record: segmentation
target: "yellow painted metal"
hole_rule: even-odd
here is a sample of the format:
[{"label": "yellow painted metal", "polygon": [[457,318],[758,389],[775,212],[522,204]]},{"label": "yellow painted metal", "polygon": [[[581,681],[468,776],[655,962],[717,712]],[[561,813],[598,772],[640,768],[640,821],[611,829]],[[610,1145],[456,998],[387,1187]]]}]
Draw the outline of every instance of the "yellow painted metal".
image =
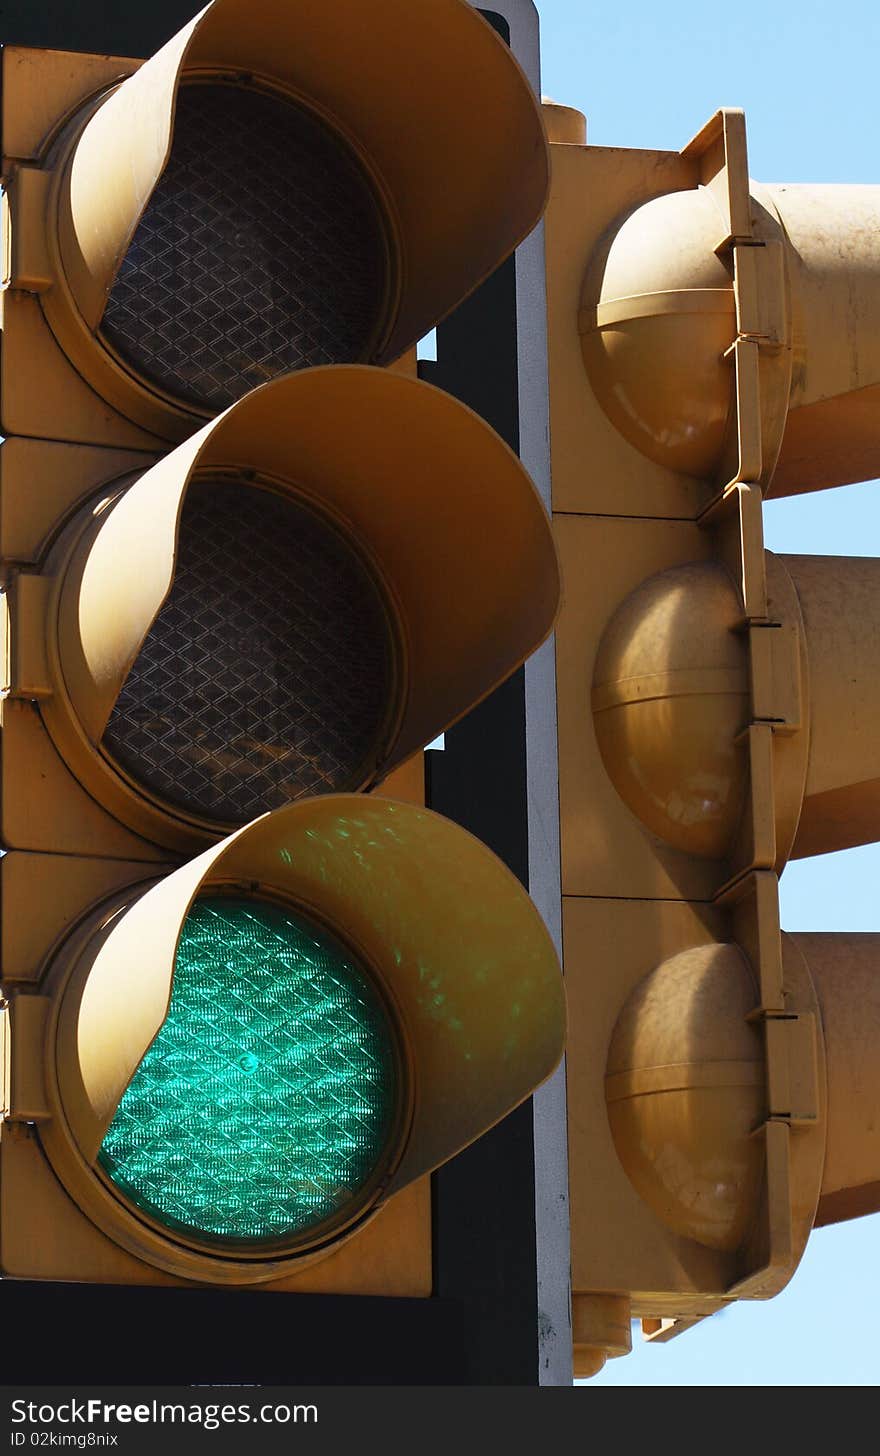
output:
[{"label": "yellow painted metal", "polygon": [[592,707],[597,739],[609,777],[629,807],[665,841],[686,852],[715,860],[724,857],[741,817],[748,775],[748,757],[739,735],[749,720],[748,643],[737,631],[743,608],[728,573],[720,563],[700,562],[663,572],[639,586],[616,612],[601,639],[593,676]]},{"label": "yellow painted metal", "polygon": [[677,153],[587,146],[570,143],[552,145],[552,186],[545,227],[548,269],[548,345],[550,357],[554,511],[671,518],[692,518],[706,498],[705,488],[697,480],[647,460],[617,431],[592,387],[583,360],[579,318],[584,302],[584,279],[594,256],[608,251],[615,222],[654,196],[699,185],[699,164]]},{"label": "yellow painted metal", "polygon": [[102,399],[73,368],[47,325],[38,296],[11,288],[0,292],[0,394],[4,435],[17,435],[74,442],[83,441],[124,449],[156,452],[164,442],[127,420]]},{"label": "yellow painted metal", "polygon": [[743,114],[719,112],[679,154],[588,147],[554,105],[548,112],[554,180],[546,219],[553,511],[565,596],[556,634],[564,952],[569,1010],[567,1057],[573,1300],[576,1360],[586,1376],[620,1348],[602,1324],[619,1298],[652,1338],[667,1339],[738,1298],[770,1298],[792,1278],[814,1225],[880,1208],[875,937],[782,935],[777,880],[789,858],[880,838],[880,797],[872,727],[877,715],[877,570],[875,561],[775,556],[763,550],[761,497],[871,476],[880,468],[880,433],[872,410],[880,332],[880,264],[873,221],[880,189],[759,187],[749,182]]},{"label": "yellow painted metal", "polygon": [[155,457],[132,451],[118,451],[101,447],[68,445],[57,441],[11,437],[0,442],[0,576],[6,580],[18,567],[35,566],[45,558],[51,539],[79,505],[83,504],[98,491],[149,467]]},{"label": "yellow painted metal", "polygon": [[[4,587],[2,736],[0,978],[9,1006],[0,1016],[6,1111],[0,1130],[0,1269],[4,1276],[140,1283],[263,1282],[262,1288],[427,1297],[432,1290],[429,1169],[502,1115],[558,1060],[563,1034],[562,986],[546,933],[525,894],[481,845],[418,808],[396,802],[410,837],[391,852],[378,828],[388,810],[371,794],[344,802],[362,842],[362,860],[381,860],[368,885],[325,887],[328,847],[310,839],[336,810],[313,805],[291,870],[285,814],[252,825],[255,862],[239,842],[214,847],[210,884],[270,883],[281,898],[297,893],[356,940],[387,990],[418,1077],[401,1115],[396,1173],[357,1226],[315,1255],[238,1269],[200,1250],[166,1247],[108,1192],[69,1133],[58,1089],[81,1052],[53,1029],[77,995],[65,976],[81,948],[80,975],[113,921],[102,955],[125,943],[128,912],[191,871],[168,863],[215,840],[218,830],[171,822],[155,805],[140,813],[130,785],[116,781],[98,745],[109,707],[172,581],[179,507],[193,469],[265,471],[275,487],[321,503],[337,524],[362,538],[398,614],[408,677],[393,740],[378,766],[398,800],[423,801],[422,744],[501,681],[551,628],[558,600],[558,569],[546,514],[514,455],[469,411],[414,380],[413,342],[480,282],[537,222],[547,196],[548,154],[541,118],[526,80],[508,49],[465,0],[381,0],[367,9],[351,0],[324,16],[299,0],[215,0],[151,61],[2,48],[2,336],[0,340],[0,571]],[[393,276],[373,359],[390,370],[315,371],[256,395],[157,465],[157,454],[204,423],[128,373],[96,338],[106,298],[142,211],[170,153],[177,85],[214,76],[266,87],[324,120],[359,156],[384,209]],[[119,1014],[164,1015],[156,989],[170,962],[129,983],[134,945],[126,945],[120,981],[132,989]],[[113,1050],[83,1040],[90,1076]],[[393,949],[385,934],[395,893],[401,930]],[[462,1032],[494,1070],[472,1068]],[[426,208],[426,193],[457,199],[455,208]],[[425,894],[428,937],[409,899]],[[141,953],[163,935],[151,921]],[[112,1026],[118,1056],[131,1038]],[[477,126],[470,98],[479,91],[483,113]]]},{"label": "yellow painted metal", "polygon": [[416,753],[388,775],[381,786],[381,796],[402,800],[415,804],[425,805],[425,753]]},{"label": "yellow painted metal", "polygon": [[50,1009],[48,998],[39,995],[14,993],[7,1002],[9,1075],[7,1095],[4,1100],[4,1113],[7,1120],[15,1122],[37,1123],[50,1116],[47,1100],[42,1058],[34,1053],[45,1037],[45,1029]]},{"label": "yellow painted metal", "polygon": [[880,219],[880,185],[835,184],[756,188],[756,200],[778,215],[783,234],[787,281],[791,296],[793,369],[785,431],[778,465],[768,493],[776,496],[872,478],[880,472],[880,449],[877,438],[876,413],[880,384],[880,255],[877,226]]},{"label": "yellow painted metal", "polygon": [[45,224],[51,181],[49,174],[30,167],[20,167],[16,171],[4,201],[4,283],[9,284],[14,280],[16,288],[33,293],[38,293],[50,288],[53,280],[53,268]]},{"label": "yellow painted metal", "polygon": [[11,176],[15,162],[37,163],[51,139],[82,106],[84,98],[102,93],[117,85],[143,63],[134,59],[59,50],[47,50],[8,45],[3,47],[3,89],[0,98],[4,175]]},{"label": "yellow painted metal", "polygon": [[876,624],[880,593],[880,561],[869,557],[854,558],[781,556],[776,559],[791,580],[803,625],[808,682],[806,731],[809,735],[809,750],[802,805],[792,853],[795,858],[824,853],[880,839],[880,757],[875,729],[880,701],[880,635]]},{"label": "yellow painted metal", "polygon": [[[641,1195],[619,1157],[607,1109],[605,1081],[609,1052],[620,1013],[629,998],[662,961],[694,947],[712,948],[726,938],[724,914],[714,906],[680,900],[625,900],[582,896],[563,897],[563,950],[569,1017],[569,1033],[566,1053],[570,1163],[572,1284],[573,1294],[630,1294],[633,1317],[707,1312],[721,1306],[727,1288],[738,1278],[742,1267],[736,1255],[692,1239],[667,1223]],[[673,1169],[687,1154],[688,1125],[679,1119],[666,1161]]]},{"label": "yellow painted metal", "polygon": [[[92,443],[144,451],[158,448],[160,440],[116,412],[72,366],[48,325],[41,300],[51,297],[54,285],[55,251],[47,224],[53,189],[47,153],[58,133],[88,99],[105,93],[139,68],[140,62],[123,58],[36,50],[5,46],[0,57],[2,80],[3,193],[0,208],[6,269],[0,300],[0,405],[3,433]],[[36,285],[40,293],[26,291]]]},{"label": "yellow painted metal", "polygon": [[880,470],[874,415],[880,382],[880,251],[877,246],[880,186],[752,186],[745,191],[748,235],[725,252],[715,196],[705,186],[672,191],[646,201],[616,227],[608,245],[593,255],[585,280],[580,322],[585,362],[595,394],[621,434],[656,463],[694,476],[718,478],[735,414],[736,380],[727,357],[729,349],[757,348],[762,367],[778,376],[772,388],[762,380],[762,409],[770,423],[743,479],[759,479],[770,495],[782,495],[869,478]]},{"label": "yellow painted metal", "polygon": [[[60,853],[34,854],[10,851],[0,859],[0,961],[3,995],[17,1004],[16,1101],[21,1110],[28,1077],[34,1091],[45,1084],[45,1040],[38,1017],[28,1016],[31,1005],[46,1007],[46,996],[38,994],[48,971],[80,922],[100,920],[108,905],[132,900],[161,873],[170,873],[176,866]],[[64,1191],[46,1157],[34,1125],[5,1119],[0,1125],[0,1269],[5,1277],[75,1280],[132,1284],[190,1285],[194,1281],[158,1268],[117,1244],[93,1223]],[[351,1239],[330,1250],[322,1260],[256,1287],[268,1290],[428,1298],[432,1290],[430,1179],[425,1177],[412,1182]],[[417,754],[389,778],[389,787],[397,798],[423,805],[422,756]],[[13,780],[21,780],[26,791],[39,781],[41,767],[24,755],[16,739],[9,748]],[[62,831],[68,819],[82,828],[83,813],[52,793],[55,845],[63,844]],[[5,1050],[6,1108],[12,1099],[8,1012],[0,1014],[0,1043]],[[91,842],[104,856],[114,848],[110,835],[95,833]],[[28,1022],[31,1035],[22,1036]]]},{"label": "yellow painted metal", "polygon": [[[428,0],[416,10],[405,0],[380,0],[367,11],[355,0],[323,14],[300,0],[214,0],[101,107],[78,141],[66,188],[71,226],[62,243],[66,268],[87,323],[97,325],[107,292],[142,209],[168,157],[176,88],[183,73],[230,72],[260,78],[303,98],[360,146],[393,203],[398,221],[406,282],[394,326],[380,356],[381,363],[397,356],[476,285],[537,222],[547,196],[547,155],[540,117],[529,86],[514,58],[485,21],[461,0]],[[437,196],[456,196],[456,208],[425,209],[422,200],[426,176]],[[126,182],[107,216],[107,173]],[[482,98],[480,127],[461,99],[479,92]]]},{"label": "yellow painted metal", "polygon": [[[8,1001],[4,999],[0,1007],[0,1111],[4,1122],[6,1112],[10,1105],[12,1093],[11,1082],[10,1045],[11,1040],[9,1010]],[[2,1132],[0,1132],[0,1143],[2,1143]],[[2,1130],[2,1121],[0,1121],[0,1130]]]},{"label": "yellow painted metal", "polygon": [[[543,212],[548,188],[548,153],[540,112],[526,78],[508,48],[466,0],[427,0],[415,10],[408,0],[379,0],[367,10],[355,0],[324,14],[301,0],[214,0],[146,63],[84,57],[78,97],[70,73],[45,52],[45,77],[58,105],[54,116],[43,98],[25,107],[21,94],[40,72],[41,53],[12,51],[6,69],[14,94],[6,109],[30,112],[13,130],[12,140],[29,160],[9,155],[13,310],[24,340],[39,332],[39,318],[20,309],[18,295],[38,287],[40,306],[65,354],[95,393],[137,429],[134,435],[123,425],[113,443],[147,444],[149,433],[170,440],[183,438],[205,415],[164,397],[124,369],[96,338],[106,300],[133,233],[171,152],[177,89],[184,80],[216,76],[268,87],[322,118],[359,156],[379,195],[391,249],[393,278],[380,337],[371,349],[370,362],[391,363],[472,291],[533,227]],[[94,406],[81,419],[66,438],[105,441]],[[426,188],[435,197],[456,197],[456,207],[425,207]],[[21,400],[23,433],[50,433],[32,426],[33,411]],[[481,121],[476,127],[467,97],[481,95]]]},{"label": "yellow painted metal", "polygon": [[[656,571],[707,556],[709,543],[693,522],[648,522],[554,511],[554,526],[563,580],[563,606],[555,634],[561,819],[561,865],[563,894],[617,894],[625,873],[630,894],[668,896],[685,889],[696,898],[707,895],[718,876],[717,865],[694,860],[673,848],[650,841],[611,781],[598,748],[591,698],[596,656],[605,625],[631,592]],[[551,411],[554,400],[551,375]]]},{"label": "yellow painted metal", "polygon": [[603,1368],[609,1356],[620,1356],[631,1352],[631,1311],[629,1297],[621,1295],[579,1294],[575,1292],[572,1297],[572,1326],[574,1378],[589,1378]]},{"label": "yellow painted metal", "polygon": [[5,849],[47,851],[62,855],[101,855],[114,860],[160,862],[169,859],[168,851],[127,828],[97,802],[66,765],[47,732],[37,702],[8,696],[0,698],[0,831]]},{"label": "yellow painted metal", "polygon": [[51,679],[46,651],[46,621],[51,582],[44,578],[31,575],[15,575],[0,599],[4,624],[4,668],[0,688],[7,693],[14,689],[19,696],[31,700],[52,694]]},{"label": "yellow painted metal", "polygon": [[[806,671],[806,647],[794,588],[785,572],[774,569],[740,507],[751,498],[735,489],[728,501],[729,514],[709,530],[694,522],[554,511],[554,526],[562,569],[564,606],[556,631],[563,888],[564,893],[615,895],[624,878],[632,895],[710,897],[733,878],[759,867],[782,868],[796,833],[807,766],[808,736],[796,731],[800,721],[799,691]],[[737,595],[737,582],[762,584],[765,573],[755,567],[755,552],[761,567],[771,564],[773,592],[753,604],[754,618]],[[751,659],[750,636],[759,630],[779,638],[776,650]],[[776,785],[773,803],[747,789],[756,774]],[[682,585],[695,587],[689,608]],[[748,542],[748,568],[741,551]]]},{"label": "yellow painted metal", "polygon": [[100,753],[100,737],[123,682],[173,581],[179,512],[194,472],[244,467],[326,510],[373,563],[399,619],[405,680],[392,738],[381,746],[374,773],[378,779],[434,738],[508,676],[551,631],[560,598],[557,560],[546,510],[516,456],[478,416],[440,390],[393,372],[362,366],[334,366],[290,375],[253,392],[117,494],[98,492],[48,559],[43,570],[57,582],[47,633],[53,691],[41,711],[58,750],[77,777],[110,813],[154,843],[186,851],[217,839],[217,829],[153,802],[122,779]]},{"label": "yellow painted metal", "polygon": [[[37,989],[55,950],[72,932],[80,920],[93,916],[107,900],[125,891],[132,893],[153,881],[161,869],[171,870],[174,866],[96,855],[92,857],[12,851],[5,853],[0,862],[0,903],[8,908],[0,921],[0,963],[5,990]],[[14,915],[8,907],[17,907],[20,913]]]},{"label": "yellow painted metal", "polygon": [[[791,1120],[781,1108],[771,1114],[765,1072],[763,993],[754,974],[755,941],[769,937],[753,899],[731,903],[566,896],[563,900],[563,943],[569,1018],[567,1056],[572,1232],[572,1290],[607,1295],[628,1291],[634,1317],[690,1318],[714,1312],[736,1297],[769,1298],[789,1281],[805,1248],[822,1186],[826,1139],[824,1042],[816,1041],[815,1120]],[[784,945],[784,1017],[816,1015],[817,991],[788,936]]]},{"label": "yellow painted metal", "polygon": [[582,112],[574,108],[557,104],[550,98],[542,97],[542,112],[548,139],[553,144],[571,143],[581,145],[586,144],[586,119]]},{"label": "yellow painted metal", "polygon": [[736,335],[734,287],[726,266],[714,251],[721,231],[718,211],[706,188],[664,194],[643,204],[616,229],[609,248],[599,248],[589,262],[579,320],[585,364],[594,392],[614,425],[636,448],[670,470],[697,477],[709,474],[721,454],[732,411],[731,370],[725,354]]},{"label": "yellow painted metal", "polygon": [[743,1243],[751,1227],[763,1172],[762,1147],[751,1134],[763,1119],[765,1071],[761,1033],[748,1019],[757,997],[749,964],[733,943],[693,947],[661,963],[628,997],[618,1017],[608,1050],[605,1089],[611,1130],[620,1159],[641,1196],[662,1221],[678,1233],[708,1247],[733,1252]]},{"label": "yellow painted metal", "polygon": [[407,1055],[408,1105],[400,1109],[398,1138],[383,1186],[374,1190],[374,1207],[446,1160],[512,1109],[552,1072],[563,1051],[566,1012],[559,965],[546,929],[532,902],[510,872],[478,840],[428,809],[376,797],[327,795],[267,815],[157,882],[133,903],[118,900],[72,940],[69,954],[54,957],[49,982],[54,1011],[43,1057],[53,1112],[41,1136],[51,1162],[80,1207],[117,1242],[169,1272],[223,1283],[275,1279],[326,1250],[267,1260],[230,1260],[182,1245],[147,1228],[110,1196],[93,1170],[98,1148],[126,1086],[167,1013],[178,937],[194,897],[222,885],[245,885],[309,912],[343,938],[371,969],[394,1011]]},{"label": "yellow painted metal", "polygon": [[768,722],[783,739],[775,767],[775,862],[779,870],[788,858],[828,852],[875,840],[880,834],[880,767],[872,725],[876,715],[880,666],[875,615],[880,586],[880,565],[870,558],[768,556],[766,562],[769,619],[752,626],[748,639],[742,630],[743,602],[722,564],[693,564],[649,578],[618,608],[601,639],[594,672],[592,702],[597,740],[609,775],[629,807],[666,842],[693,854],[722,859],[727,853],[742,812],[749,769],[743,730],[749,722]]},{"label": "yellow painted metal", "polygon": [[880,935],[839,932],[835,933],[792,933],[785,938],[793,951],[803,957],[818,997],[827,1070],[827,1132],[825,1158],[815,1226],[834,1223],[880,1210],[880,1134],[877,1111],[880,1100]]},{"label": "yellow painted metal", "polygon": [[[5,1123],[0,1132],[0,1266],[7,1278],[49,1279],[144,1286],[195,1287],[200,1281],[161,1269],[115,1243],[82,1213],[58,1180],[42,1152],[35,1129],[22,1124]],[[427,1298],[431,1292],[429,1179],[415,1182],[382,1209],[353,1238],[343,1242],[318,1262],[253,1288],[271,1295],[287,1292]]]}]

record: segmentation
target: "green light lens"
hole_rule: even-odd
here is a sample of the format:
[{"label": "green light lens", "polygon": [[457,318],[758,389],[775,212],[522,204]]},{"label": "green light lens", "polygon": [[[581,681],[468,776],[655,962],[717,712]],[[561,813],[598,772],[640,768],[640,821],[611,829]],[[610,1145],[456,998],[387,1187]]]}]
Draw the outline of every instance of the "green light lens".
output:
[{"label": "green light lens", "polygon": [[167,1227],[231,1243],[289,1240],[334,1218],[355,1202],[387,1145],[396,1099],[395,1061],[388,1018],[365,975],[342,947],[310,922],[266,902],[216,897],[195,901],[185,923],[178,949],[169,1013],[124,1094],[102,1144],[98,1160],[107,1175],[134,1204]]}]

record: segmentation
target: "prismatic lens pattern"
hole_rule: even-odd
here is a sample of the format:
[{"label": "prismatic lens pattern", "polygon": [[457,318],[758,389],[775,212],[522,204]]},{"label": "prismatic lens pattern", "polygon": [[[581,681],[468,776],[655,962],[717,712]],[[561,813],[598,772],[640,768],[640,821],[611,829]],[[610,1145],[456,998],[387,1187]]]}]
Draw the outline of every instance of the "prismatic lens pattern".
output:
[{"label": "prismatic lens pattern", "polygon": [[349,954],[323,931],[272,903],[215,896],[196,900],[185,922],[175,962],[172,996],[167,1017],[124,1093],[98,1154],[102,1170],[131,1202],[167,1228],[218,1241],[240,1243],[284,1242],[316,1228],[354,1204],[387,1147],[397,1093],[392,1035],[387,1017],[368,979]]},{"label": "prismatic lens pattern", "polygon": [[111,347],[135,372],[183,403],[217,412],[278,374],[314,365],[366,361],[372,356],[388,297],[388,251],[379,207],[366,173],[349,147],[304,109],[277,96],[236,84],[190,84],[179,88],[171,155],[134,233],[108,297],[100,331]]},{"label": "prismatic lens pattern", "polygon": [[369,569],[334,525],[295,499],[232,477],[194,479],[183,506],[174,583],[127,677],[104,732],[103,748],[127,774],[166,802],[225,825],[237,825],[308,794],[362,788],[377,767],[396,682],[395,639],[382,594]]}]

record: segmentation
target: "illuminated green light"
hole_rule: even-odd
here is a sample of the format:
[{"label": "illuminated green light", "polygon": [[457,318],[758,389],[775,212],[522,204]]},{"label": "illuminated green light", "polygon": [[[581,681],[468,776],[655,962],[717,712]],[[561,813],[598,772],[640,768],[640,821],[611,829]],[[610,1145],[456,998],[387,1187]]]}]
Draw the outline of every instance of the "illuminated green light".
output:
[{"label": "illuminated green light", "polygon": [[167,1227],[234,1244],[289,1240],[334,1218],[354,1202],[375,1169],[387,1143],[396,1102],[395,1062],[388,1019],[366,976],[344,949],[323,931],[273,904],[252,900],[213,897],[194,902],[178,946],[169,1014],[124,1094],[102,1144],[98,1161],[107,1175],[136,1206]]}]

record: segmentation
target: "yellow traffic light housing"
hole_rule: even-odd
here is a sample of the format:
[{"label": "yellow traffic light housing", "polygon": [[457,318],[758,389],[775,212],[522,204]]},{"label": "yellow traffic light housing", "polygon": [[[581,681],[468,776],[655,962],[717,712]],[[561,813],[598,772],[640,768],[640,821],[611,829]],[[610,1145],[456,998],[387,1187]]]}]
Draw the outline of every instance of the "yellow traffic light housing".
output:
[{"label": "yellow traffic light housing", "polygon": [[[65,849],[88,854],[97,803],[114,819],[114,841],[124,853],[121,824],[154,847],[192,853],[251,818],[309,793],[371,788],[492,690],[550,630],[556,610],[559,574],[546,514],[526,473],[508,447],[473,412],[428,384],[362,365],[300,371],[253,392],[144,472],[124,474],[81,501],[82,481],[67,468],[62,446],[15,440],[4,492],[25,516],[34,467],[69,478],[77,496],[69,524],[46,549],[37,510],[29,513],[34,532],[6,595],[9,616],[8,717],[17,736],[52,766],[45,821],[9,755],[2,835],[9,848],[58,850],[61,783],[71,806]],[[95,803],[78,816],[84,790]]]},{"label": "yellow traffic light housing", "polygon": [[[10,1010],[10,1061],[14,1079],[9,1118],[37,1124],[40,1138],[18,1152],[20,1180],[46,1178],[46,1161],[77,1207],[95,1228],[77,1278],[102,1278],[109,1260],[119,1278],[142,1281],[144,1264],[175,1277],[227,1284],[288,1280],[356,1232],[385,1201],[461,1149],[549,1074],[559,1057],[565,1010],[555,952],[537,911],[511,875],[485,847],[440,816],[412,805],[369,797],[324,795],[265,816],[148,887],[125,890],[88,918],[56,953],[38,994],[13,997]],[[71,1277],[67,1252],[34,1247],[34,1225],[17,1218],[5,1234],[4,1257],[7,1274]],[[23,1065],[25,1077],[19,1102],[15,1073]]]},{"label": "yellow traffic light housing", "polygon": [[[147,62],[6,48],[3,61],[6,297],[2,364],[3,433],[150,449],[159,441],[178,440],[252,388],[292,369],[329,363],[394,361],[462,300],[535,225],[546,201],[548,149],[529,84],[506,46],[464,0],[432,0],[429,16],[398,0],[379,0],[368,12],[350,0],[330,13],[276,0],[214,0]],[[477,129],[463,99],[480,92],[486,116]],[[456,207],[429,206],[434,196],[455,197]]]},{"label": "yellow traffic light housing", "polygon": [[[45,541],[39,508],[28,521],[30,570],[7,559],[7,695],[4,703],[3,894],[24,922],[7,930],[5,973],[10,1023],[3,1260],[9,1276],[126,1280],[289,1281],[332,1252],[388,1198],[449,1157],[529,1094],[562,1053],[564,1013],[556,955],[528,897],[489,852],[438,816],[381,798],[341,798],[327,789],[368,789],[493,689],[549,631],[557,609],[558,571],[547,515],[517,458],[475,414],[430,385],[366,366],[336,366],[289,375],[254,392],[144,472],[128,472],[82,501],[82,472],[64,476],[65,454],[82,464],[82,448],[11,440],[10,500],[28,485],[21,464],[48,447],[40,468],[70,480],[74,509],[58,512],[67,525]],[[260,1247],[247,1259],[210,1251],[218,1239],[151,1237],[96,1172],[102,1137],[165,1017],[177,946],[193,894],[209,895],[216,883],[242,914],[280,903],[348,948],[389,1017],[383,1064],[398,1089],[383,1161],[311,1238],[288,1233],[283,1256]],[[67,1190],[61,1249],[30,1211],[35,1198],[54,1210],[50,1168]],[[82,943],[109,972],[67,985],[71,960]],[[428,1292],[405,1267],[375,1276],[388,1292]],[[157,1157],[166,1177],[176,1165],[174,1147],[159,1139]],[[208,870],[226,844],[238,846],[223,873]],[[203,854],[169,875],[167,863],[207,846]],[[97,1021],[68,1010],[82,992]],[[40,1112],[32,1094],[57,1085]],[[349,1288],[349,1265],[329,1285]],[[148,996],[146,1032],[137,1017]],[[29,515],[20,498],[11,517]]]},{"label": "yellow traffic light housing", "polygon": [[[0,801],[4,1099],[0,1266],[5,1277],[129,1284],[233,1284],[317,1292],[428,1296],[433,1288],[427,1175],[525,1099],[561,1057],[565,1018],[558,961],[532,901],[486,846],[420,805],[372,793],[424,798],[402,778],[425,745],[508,678],[551,631],[559,600],[558,564],[548,515],[518,459],[481,418],[415,377],[410,346],[484,279],[540,218],[547,187],[547,149],[538,106],[512,54],[464,0],[433,0],[423,11],[397,0],[318,15],[305,5],[215,0],[147,62],[8,47],[3,51],[4,319],[0,365],[0,568],[3,584],[2,797]],[[461,100],[479,79],[491,116],[477,132]],[[425,198],[442,193],[457,202],[435,214]]]},{"label": "yellow traffic light housing", "polygon": [[878,279],[864,223],[877,205],[876,189],[761,187],[749,181],[742,113],[720,111],[680,154],[587,147],[578,113],[548,107],[554,182],[546,221],[554,523],[566,601],[557,634],[564,955],[570,1011],[567,1069],[571,1173],[573,1314],[576,1374],[589,1375],[629,1348],[631,1316],[654,1338],[666,1338],[738,1298],[769,1298],[791,1278],[814,1225],[876,1209],[879,1165],[872,1126],[880,1088],[871,1069],[879,1024],[865,992],[870,952],[856,938],[781,934],[777,880],[789,857],[824,852],[877,838],[876,758],[868,729],[876,696],[875,562],[776,556],[763,550],[761,497],[853,481],[877,473],[879,435],[871,423]]}]

